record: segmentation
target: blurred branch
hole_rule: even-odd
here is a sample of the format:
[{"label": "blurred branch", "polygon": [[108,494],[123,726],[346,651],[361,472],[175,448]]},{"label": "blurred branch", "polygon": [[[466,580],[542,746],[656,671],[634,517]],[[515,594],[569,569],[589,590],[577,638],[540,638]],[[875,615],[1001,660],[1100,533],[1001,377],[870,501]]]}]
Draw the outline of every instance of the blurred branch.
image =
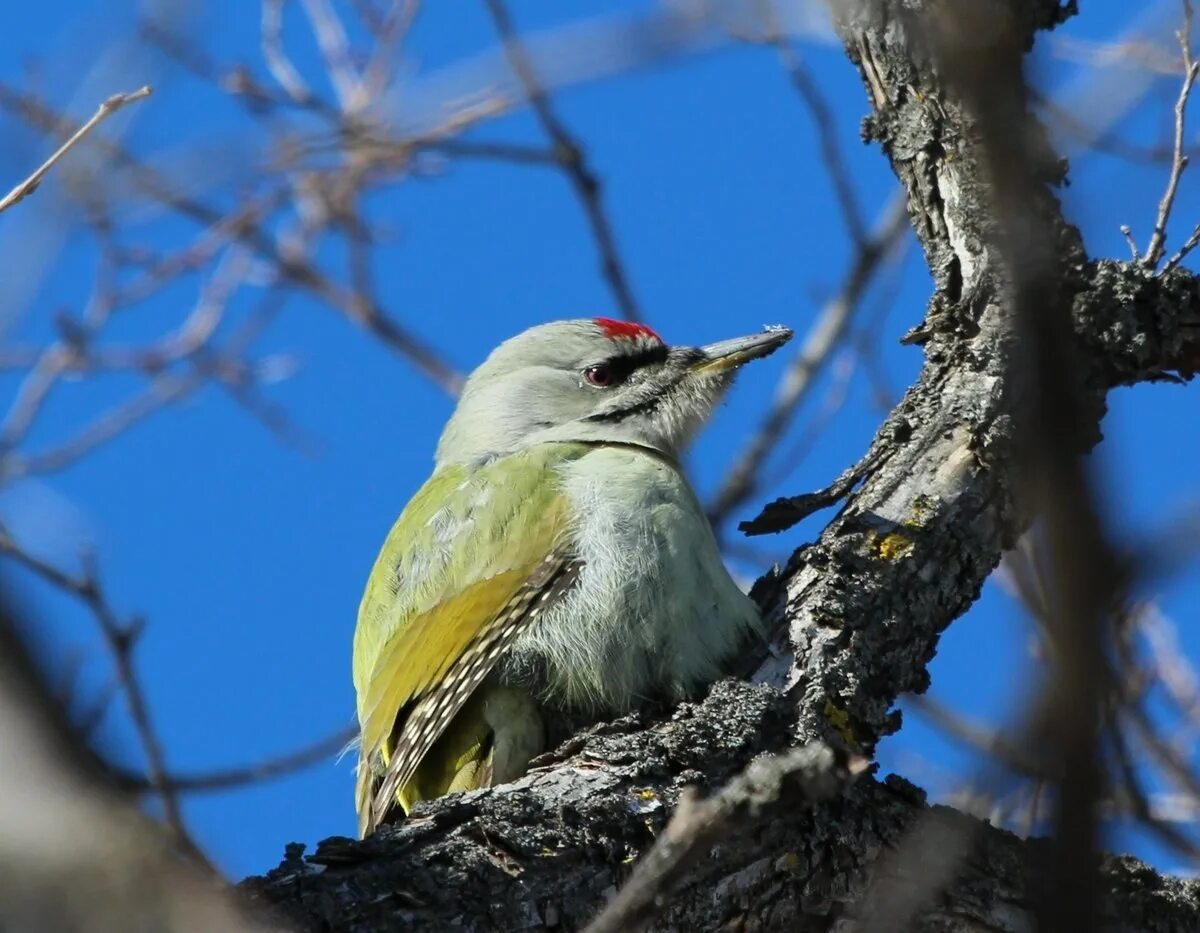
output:
[{"label": "blurred branch", "polygon": [[261,45],[263,57],[270,74],[293,102],[300,105],[308,105],[315,97],[294,66],[284,50],[282,39],[282,19],[285,0],[262,0],[261,29]]},{"label": "blurred branch", "polygon": [[419,0],[388,0],[387,12],[381,15],[363,16],[375,38],[375,47],[371,52],[363,69],[359,89],[363,101],[377,100],[390,83],[398,57],[398,49],[403,39],[410,29],[420,7]]},{"label": "blurred branch", "polygon": [[149,96],[152,90],[148,85],[131,92],[114,94],[101,103],[94,115],[68,138],[44,163],[0,200],[0,214],[35,191],[49,171],[72,149],[87,137],[89,133],[113,114],[129,103],[135,102]]},{"label": "blurred branch", "polygon": [[[1118,133],[1107,127],[1094,127],[1076,113],[1060,104],[1052,98],[1031,87],[1029,96],[1041,109],[1048,123],[1062,130],[1087,150],[1104,153],[1130,162],[1153,163],[1172,161],[1174,154],[1174,143],[1146,144],[1122,138]],[[1200,149],[1194,146],[1187,151],[1189,158]]]},{"label": "blurred branch", "polygon": [[[153,200],[195,222],[217,229],[249,247],[262,259],[273,264],[277,276],[281,282],[308,292],[365,330],[414,365],[416,369],[449,394],[458,394],[463,378],[434,350],[388,314],[375,296],[363,294],[346,287],[327,274],[305,251],[288,246],[266,232],[257,211],[247,205],[227,216],[193,197],[180,194],[166,177],[116,144],[103,141],[98,144],[106,157],[111,158],[139,191]],[[0,104],[49,132],[62,132],[64,121],[31,95],[0,86]]]},{"label": "blurred branch", "polygon": [[161,802],[165,820],[182,847],[195,857],[203,858],[188,831],[182,815],[177,793],[167,782],[167,769],[161,743],[153,724],[145,694],[134,667],[133,652],[143,627],[140,619],[125,623],[120,620],[108,601],[92,561],[85,558],[81,574],[73,575],[31,554],[19,546],[4,527],[0,525],[0,552],[56,588],[74,597],[86,606],[93,616],[108,650],[137,735],[146,759],[149,783]]},{"label": "blurred branch", "polygon": [[876,274],[899,243],[909,225],[902,191],[889,201],[871,233],[856,252],[852,265],[840,290],[823,308],[810,328],[802,346],[785,371],[768,414],[729,470],[709,509],[710,520],[718,529],[735,510],[759,492],[760,476],[768,458],[778,445],[792,419],[814,386],[817,377],[847,333],[852,319]]},{"label": "blurred branch", "polygon": [[1176,851],[1192,858],[1200,858],[1200,850],[1194,840],[1167,820],[1156,814],[1144,787],[1123,730],[1119,715],[1110,716],[1105,735],[1111,746],[1121,780],[1120,790],[1121,802],[1139,823]]},{"label": "blurred branch", "polygon": [[348,39],[342,22],[327,0],[302,0],[302,4],[310,22],[312,31],[325,64],[325,69],[335,90],[341,110],[349,115],[367,103],[360,91],[361,79],[352,63]]},{"label": "blurred branch", "polygon": [[1088,39],[1077,36],[1055,35],[1050,38],[1050,45],[1053,55],[1062,60],[1097,68],[1125,67],[1144,70],[1159,76],[1175,75],[1178,70],[1178,63],[1164,46],[1147,36],[1134,32],[1130,36],[1113,41]]},{"label": "blurred branch", "polygon": [[558,166],[558,158],[555,152],[546,148],[502,142],[493,142],[451,138],[429,142],[422,146],[422,150],[458,158],[472,158],[485,159],[516,164],[554,166]]},{"label": "blurred branch", "polygon": [[1197,224],[1178,251],[1170,257],[1164,267],[1164,271],[1169,271],[1177,267],[1188,254],[1200,244],[1200,224]]},{"label": "blurred branch", "polygon": [[856,248],[861,252],[868,252],[877,236],[872,236],[870,241],[853,186],[848,176],[848,161],[841,150],[832,108],[790,41],[780,33],[772,4],[769,8],[768,33],[765,40],[775,51],[793,86],[810,111],[817,134],[821,159],[832,184],[840,207],[843,220]]},{"label": "blurred branch", "polygon": [[[286,415],[260,395],[261,382],[274,376],[265,363],[253,363],[244,358],[252,342],[279,311],[281,296],[276,290],[267,292],[257,309],[235,327],[223,347],[213,347],[212,340],[226,313],[229,302],[246,273],[245,261],[234,248],[231,261],[222,261],[202,289],[196,304],[180,327],[154,342],[137,347],[108,347],[92,345],[96,327],[60,319],[61,338],[41,353],[23,380],[0,430],[0,481],[8,482],[21,477],[58,471],[120,436],[151,415],[213,383],[221,387],[283,443],[303,449],[312,449],[314,443],[292,425]],[[42,451],[28,453],[19,449],[54,388],[69,376],[108,374],[124,372],[146,376],[147,386],[77,429],[74,434]]]},{"label": "blurred branch", "polygon": [[1011,12],[994,3],[959,2],[938,18],[928,17],[922,26],[952,94],[961,98],[976,128],[983,208],[995,221],[987,235],[996,253],[1005,328],[1015,342],[1015,350],[1002,358],[1010,384],[1019,387],[1013,405],[1022,489],[1018,495],[1041,519],[1048,559],[1047,619],[1054,643],[1053,672],[1039,709],[1029,725],[1031,744],[1045,744],[1058,755],[1054,869],[1038,914],[1045,929],[1066,929],[1075,923],[1090,930],[1099,918],[1099,806],[1106,789],[1099,737],[1109,685],[1106,651],[1110,640],[1110,611],[1118,602],[1125,575],[1096,510],[1091,478],[1080,459],[1094,434],[1095,408],[1087,396],[1072,332],[1066,271],[1069,255],[1060,245],[1056,250],[1055,208],[1045,204],[1044,175],[1050,154],[1034,149],[1022,71],[1025,42]]},{"label": "blurred branch", "polygon": [[1023,744],[1020,736],[1014,737],[978,724],[933,698],[923,695],[911,694],[904,698],[907,704],[945,734],[962,744],[979,752],[1008,769],[1026,777],[1044,780],[1051,776],[1049,772],[1050,763],[1042,760]]},{"label": "blurred branch", "polygon": [[166,834],[111,788],[104,772],[63,716],[4,605],[0,609],[0,775],[0,925],[7,930],[60,930],[75,933],[108,933],[115,930],[153,930],[165,933],[208,933],[215,930],[245,933],[269,929],[250,916],[212,874],[179,858]]},{"label": "blurred branch", "polygon": [[[177,794],[223,791],[269,781],[312,766],[328,759],[344,749],[358,734],[357,727],[346,727],[309,745],[292,752],[249,765],[195,773],[170,773],[163,783]],[[130,791],[143,793],[157,791],[152,783],[136,773],[120,773],[119,778],[121,786]]]},{"label": "blurred branch", "polygon": [[555,113],[546,90],[539,80],[532,63],[515,31],[503,0],[484,0],[504,48],[505,54],[523,88],[538,120],[553,144],[555,157],[570,181],[585,212],[600,255],[602,273],[623,316],[630,320],[641,320],[642,316],[629,284],[625,269],[619,255],[612,227],[602,202],[600,179],[590,166],[583,148]]}]

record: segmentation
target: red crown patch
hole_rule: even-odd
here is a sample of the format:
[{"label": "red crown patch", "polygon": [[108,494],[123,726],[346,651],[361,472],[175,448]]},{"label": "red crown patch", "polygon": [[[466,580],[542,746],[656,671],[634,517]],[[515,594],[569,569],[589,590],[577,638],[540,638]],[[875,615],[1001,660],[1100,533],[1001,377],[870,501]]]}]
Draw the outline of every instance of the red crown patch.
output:
[{"label": "red crown patch", "polygon": [[603,317],[598,317],[593,320],[610,339],[630,339],[645,338],[650,339],[660,344],[664,342],[658,333],[648,326],[640,323],[620,320]]}]

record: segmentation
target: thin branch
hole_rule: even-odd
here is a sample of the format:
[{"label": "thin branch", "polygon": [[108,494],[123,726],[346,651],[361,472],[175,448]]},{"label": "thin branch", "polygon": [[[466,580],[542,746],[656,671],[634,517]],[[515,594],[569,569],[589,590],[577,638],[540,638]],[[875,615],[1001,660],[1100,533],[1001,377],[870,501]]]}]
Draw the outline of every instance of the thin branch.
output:
[{"label": "thin branch", "polygon": [[1174,140],[1171,168],[1166,189],[1160,201],[1154,229],[1143,262],[1149,268],[1154,269],[1165,252],[1165,245],[1168,224],[1181,177],[1188,163],[1188,157],[1184,150],[1186,111],[1190,94],[1200,68],[1200,63],[1193,60],[1191,42],[1193,12],[1191,0],[1181,0],[1183,12],[1183,25],[1176,33],[1180,46],[1184,70],[1184,77],[1174,110]]},{"label": "thin branch", "polygon": [[1152,675],[1155,682],[1160,684],[1176,708],[1184,724],[1184,731],[1193,736],[1200,724],[1200,676],[1180,644],[1176,628],[1154,603],[1139,607],[1134,616],[1135,627],[1142,636],[1149,650]]},{"label": "thin branch", "polygon": [[[287,443],[297,442],[298,436],[281,414],[255,395],[254,367],[239,358],[278,310],[280,295],[275,289],[267,294],[257,313],[246,319],[229,338],[227,347],[216,351],[209,342],[224,316],[231,296],[248,272],[248,256],[236,245],[230,248],[202,289],[196,304],[181,326],[148,347],[91,349],[87,329],[69,334],[47,349],[25,380],[0,434],[6,448],[0,452],[0,478],[8,480],[18,476],[62,470],[99,446],[113,440],[150,415],[196,391],[214,379]],[[73,436],[38,454],[20,453],[15,448],[28,432],[52,389],[65,374],[123,371],[145,374],[151,378],[147,387],[78,430]],[[188,367],[185,372],[167,370],[180,362]]]},{"label": "thin branch", "polygon": [[1131,257],[1135,262],[1141,259],[1140,251],[1134,238],[1132,230],[1130,226],[1126,224],[1121,224],[1119,229],[1131,253]]},{"label": "thin branch", "polygon": [[[329,758],[343,750],[358,734],[358,727],[351,726],[338,731],[296,751],[250,765],[189,774],[167,774],[164,784],[177,794],[223,791],[267,781],[302,770]],[[139,774],[125,773],[119,776],[123,788],[136,792],[156,792],[154,785]]]},{"label": "thin branch", "polygon": [[772,485],[781,484],[800,467],[826,434],[848,401],[850,389],[862,358],[857,353],[847,352],[832,364],[832,372],[828,389],[823,395],[820,406],[801,430],[793,442],[781,450],[779,457],[780,465],[766,481]]},{"label": "thin branch", "polygon": [[0,202],[0,214],[35,191],[49,171],[72,149],[78,144],[93,130],[113,114],[129,103],[135,102],[149,96],[153,90],[147,85],[132,92],[114,94],[101,103],[94,115],[68,138],[47,160],[26,179],[10,191]]},{"label": "thin branch", "polygon": [[3,480],[8,481],[30,475],[43,475],[60,471],[94,450],[120,436],[154,413],[180,400],[202,387],[207,378],[198,370],[179,375],[167,375],[155,379],[144,389],[100,416],[67,440],[43,452],[30,454],[10,454],[4,458]]},{"label": "thin branch", "polygon": [[1200,223],[1196,226],[1177,252],[1168,259],[1163,269],[1164,273],[1169,272],[1178,266],[1188,254],[1200,244]]},{"label": "thin branch", "polygon": [[543,129],[553,142],[557,159],[570,181],[583,207],[600,255],[602,272],[623,316],[630,320],[641,320],[642,316],[621,261],[612,228],[601,199],[601,181],[589,165],[583,149],[553,110],[547,92],[538,78],[531,61],[515,32],[507,10],[502,0],[484,0],[492,18],[509,62],[522,86]]},{"label": "thin branch", "polygon": [[1200,802],[1200,776],[1193,769],[1190,763],[1165,741],[1157,732],[1143,701],[1125,703],[1122,710],[1144,748],[1162,769],[1163,774],[1195,800]]},{"label": "thin branch", "polygon": [[415,368],[450,395],[455,397],[461,390],[465,378],[422,340],[402,326],[384,310],[376,298],[345,287],[328,278],[311,264],[289,262],[284,270],[288,278],[303,284],[334,307],[342,311],[348,318],[408,360]]},{"label": "thin branch", "polygon": [[848,497],[858,485],[877,465],[878,452],[871,449],[860,460],[845,470],[829,485],[814,492],[780,498],[766,504],[755,518],[739,523],[738,529],[749,537],[783,531],[795,525],[817,511],[828,507]]}]

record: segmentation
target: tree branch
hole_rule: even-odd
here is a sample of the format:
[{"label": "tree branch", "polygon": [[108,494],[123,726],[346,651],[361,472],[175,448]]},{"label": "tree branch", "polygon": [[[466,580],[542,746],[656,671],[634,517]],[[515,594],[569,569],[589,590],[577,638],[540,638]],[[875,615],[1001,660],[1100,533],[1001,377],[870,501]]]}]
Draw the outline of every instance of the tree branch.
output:
[{"label": "tree branch", "polygon": [[[777,691],[726,680],[703,703],[683,705],[665,724],[640,715],[596,727],[544,760],[544,765],[512,785],[447,797],[418,807],[410,819],[362,841],[333,837],[306,858],[297,844],[276,870],[241,885],[248,894],[297,930],[366,933],[411,929],[518,930],[583,928],[629,875],[633,864],[660,839],[680,791],[699,780],[716,786],[732,777],[752,755],[788,742],[789,703]],[[924,904],[924,923],[913,930],[1032,929],[1035,879],[1049,867],[1047,849],[948,810],[928,807],[920,790],[894,776],[882,782],[862,777],[845,792],[824,804],[775,807],[770,819],[722,836],[690,871],[653,926],[663,930],[829,930],[869,888],[877,862],[920,820],[932,819],[949,832],[978,839],[944,895]],[[1163,878],[1134,859],[1108,859],[1103,867],[1108,893],[1101,907],[1106,929],[1159,929],[1185,933],[1200,908],[1200,881]],[[891,892],[920,890],[922,865],[890,875]]]},{"label": "tree branch", "polygon": [[93,130],[113,114],[126,105],[149,96],[153,90],[148,85],[131,92],[114,94],[102,102],[93,116],[69,137],[44,163],[0,200],[0,214],[35,191],[49,171],[72,149],[77,145]]}]

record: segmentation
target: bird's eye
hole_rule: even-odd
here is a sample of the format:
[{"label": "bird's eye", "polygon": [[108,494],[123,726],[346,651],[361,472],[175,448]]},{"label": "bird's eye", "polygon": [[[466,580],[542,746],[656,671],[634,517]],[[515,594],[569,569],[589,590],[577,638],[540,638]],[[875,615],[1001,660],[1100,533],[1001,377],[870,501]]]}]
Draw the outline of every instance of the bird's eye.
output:
[{"label": "bird's eye", "polygon": [[588,368],[584,373],[584,375],[588,383],[599,388],[605,388],[611,386],[615,380],[615,375],[611,366],[607,364],[600,364]]}]

